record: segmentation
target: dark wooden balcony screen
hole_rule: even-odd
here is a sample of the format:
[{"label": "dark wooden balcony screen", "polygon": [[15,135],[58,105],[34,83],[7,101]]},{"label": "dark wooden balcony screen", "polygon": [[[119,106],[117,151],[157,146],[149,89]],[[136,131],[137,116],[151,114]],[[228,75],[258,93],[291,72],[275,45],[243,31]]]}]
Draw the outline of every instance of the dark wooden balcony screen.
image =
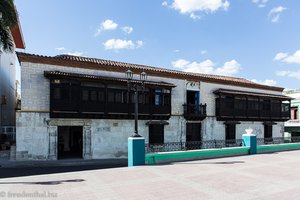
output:
[{"label": "dark wooden balcony screen", "polygon": [[[109,85],[104,85],[100,87],[94,87],[81,85],[80,82],[65,82],[61,81],[59,84],[51,82],[50,87],[50,117],[55,118],[93,118],[122,119],[134,119],[134,91],[128,91],[124,85],[118,89],[115,85],[112,89]],[[146,88],[144,92],[139,91],[138,104],[139,102],[139,119],[169,119],[171,112],[171,89]]]},{"label": "dark wooden balcony screen", "polygon": [[234,120],[257,121],[269,121],[267,120],[276,121],[286,121],[290,119],[290,103],[285,102],[281,100],[275,99],[270,99],[252,98],[254,97],[248,98],[232,97],[228,98],[225,96],[221,96],[218,98],[216,98],[216,115],[218,120]]}]

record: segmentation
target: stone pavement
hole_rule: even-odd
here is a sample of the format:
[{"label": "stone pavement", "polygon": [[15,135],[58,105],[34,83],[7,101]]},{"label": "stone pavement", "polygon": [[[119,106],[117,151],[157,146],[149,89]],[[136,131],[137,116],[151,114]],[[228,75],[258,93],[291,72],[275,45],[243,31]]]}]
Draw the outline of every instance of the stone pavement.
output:
[{"label": "stone pavement", "polygon": [[[172,163],[164,165],[146,166],[127,168],[119,168],[55,174],[12,178],[0,179],[0,195],[5,199],[61,199],[65,200],[69,199],[76,200],[82,199],[86,200],[105,199],[136,199],[140,200],[165,199],[183,199],[187,200],[194,199],[237,199],[241,200],[248,199],[300,199],[300,151],[290,151],[277,153],[204,160]],[[34,198],[27,195],[40,195],[40,198]],[[27,198],[13,198],[12,196],[18,197],[27,196]],[[48,194],[48,198],[43,197]]]}]

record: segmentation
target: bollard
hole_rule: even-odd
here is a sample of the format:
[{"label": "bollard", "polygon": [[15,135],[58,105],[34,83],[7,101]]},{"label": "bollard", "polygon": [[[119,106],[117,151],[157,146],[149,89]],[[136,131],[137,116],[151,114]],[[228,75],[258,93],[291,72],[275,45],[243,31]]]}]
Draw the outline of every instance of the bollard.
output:
[{"label": "bollard", "polygon": [[246,131],[247,133],[242,135],[242,138],[244,142],[244,146],[250,147],[249,152],[249,154],[256,154],[257,152],[257,143],[256,134],[255,136],[252,132],[254,131],[251,129],[246,129]]},{"label": "bollard", "polygon": [[145,139],[142,137],[129,137],[128,140],[128,167],[134,166],[145,165]]}]

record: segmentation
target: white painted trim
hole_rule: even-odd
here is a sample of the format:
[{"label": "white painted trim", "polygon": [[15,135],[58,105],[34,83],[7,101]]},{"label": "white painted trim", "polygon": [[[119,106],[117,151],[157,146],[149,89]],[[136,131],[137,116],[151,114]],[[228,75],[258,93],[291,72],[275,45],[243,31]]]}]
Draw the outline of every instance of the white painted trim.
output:
[{"label": "white painted trim", "polygon": [[139,140],[143,139],[144,140],[146,138],[142,137],[130,137],[127,139],[134,140]]}]

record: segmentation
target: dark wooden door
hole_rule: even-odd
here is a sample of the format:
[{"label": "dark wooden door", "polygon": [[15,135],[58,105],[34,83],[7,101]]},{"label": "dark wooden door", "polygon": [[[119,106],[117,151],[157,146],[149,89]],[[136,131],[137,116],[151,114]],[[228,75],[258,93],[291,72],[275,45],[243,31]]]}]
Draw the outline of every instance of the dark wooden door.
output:
[{"label": "dark wooden door", "polygon": [[186,126],[186,147],[188,150],[195,149],[200,149],[201,147],[201,123],[187,123]]},{"label": "dark wooden door", "polygon": [[162,124],[150,124],[149,127],[149,144],[163,144],[164,142],[164,125]]}]

